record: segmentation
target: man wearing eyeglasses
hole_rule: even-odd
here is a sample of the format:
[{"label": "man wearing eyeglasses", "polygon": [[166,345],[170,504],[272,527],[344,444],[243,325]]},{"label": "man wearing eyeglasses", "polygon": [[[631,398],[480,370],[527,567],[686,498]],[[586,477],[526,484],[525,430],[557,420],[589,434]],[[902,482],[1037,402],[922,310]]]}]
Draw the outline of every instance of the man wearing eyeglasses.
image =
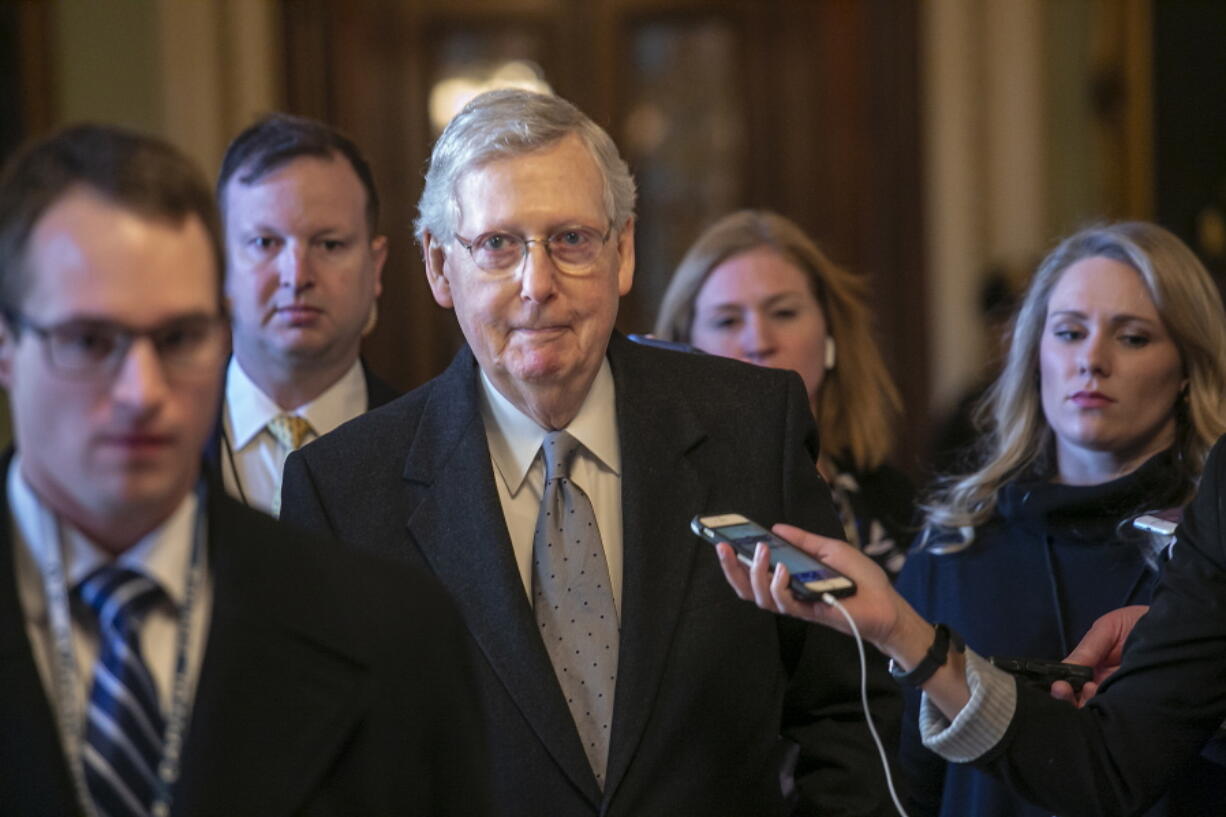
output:
[{"label": "man wearing eyeglasses", "polygon": [[214,419],[229,337],[221,290],[219,226],[211,194],[197,168],[165,143],[114,128],[78,125],[34,145],[15,157],[0,180],[0,379],[11,398],[16,444],[0,462],[0,813],[30,815],[107,815],[469,814],[483,811],[482,750],[466,658],[453,644],[463,630],[443,592],[426,577],[299,534],[235,502],[201,478],[201,451]]},{"label": "man wearing eyeglasses", "polygon": [[379,201],[372,170],[353,141],[321,121],[274,113],[252,124],[230,142],[216,184],[226,238],[226,291],[233,313],[233,356],[227,367],[223,413],[208,452],[231,495],[258,509],[278,514],[283,464],[289,453],[350,419],[397,396],[397,392],[379,378],[360,360],[361,341],[374,327],[383,266],[387,256],[387,237],[378,234]]},{"label": "man wearing eyeglasses", "polygon": [[[505,815],[888,814],[889,802],[859,704],[857,657],[852,642],[745,608],[725,586],[715,556],[688,531],[694,514],[739,511],[765,523],[802,518],[837,536],[839,520],[814,467],[816,435],[798,377],[719,359],[639,347],[613,331],[620,297],[629,291],[634,276],[634,182],[608,134],[563,99],[517,91],[495,91],[476,98],[451,122],[434,147],[417,225],[434,300],[455,312],[467,344],[437,379],[290,456],[284,476],[283,517],[361,548],[430,568],[450,590],[468,627],[492,750],[494,797]],[[881,662],[874,662],[868,688],[887,733],[898,722],[898,698]]]}]

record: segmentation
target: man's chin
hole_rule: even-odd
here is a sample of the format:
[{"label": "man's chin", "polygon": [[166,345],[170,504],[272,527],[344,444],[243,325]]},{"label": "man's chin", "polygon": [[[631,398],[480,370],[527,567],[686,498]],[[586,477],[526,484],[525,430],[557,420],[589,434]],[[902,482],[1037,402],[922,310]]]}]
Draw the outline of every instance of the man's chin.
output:
[{"label": "man's chin", "polygon": [[564,382],[572,377],[575,370],[574,362],[559,355],[538,352],[534,354],[519,354],[509,361],[505,369],[512,379],[529,387],[548,387]]},{"label": "man's chin", "polygon": [[167,515],[182,502],[191,490],[192,486],[176,482],[172,484],[162,475],[148,475],[150,479],[132,478],[113,484],[101,503],[113,516],[130,515],[134,517],[159,516]]},{"label": "man's chin", "polygon": [[296,363],[306,363],[317,362],[322,359],[331,359],[332,352],[340,346],[338,339],[330,335],[317,331],[307,331],[288,331],[279,333],[272,347],[279,358]]}]

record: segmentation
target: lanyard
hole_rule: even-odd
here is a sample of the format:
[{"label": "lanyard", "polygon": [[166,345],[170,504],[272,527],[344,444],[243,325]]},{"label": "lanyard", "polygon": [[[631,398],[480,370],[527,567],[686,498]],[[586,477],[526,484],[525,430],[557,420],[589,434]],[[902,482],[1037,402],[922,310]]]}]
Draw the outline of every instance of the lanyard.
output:
[{"label": "lanyard", "polygon": [[225,450],[226,458],[229,463],[232,476],[241,501],[245,506],[252,507],[246,495],[240,474],[237,465],[236,456],[227,431],[224,418],[221,422],[221,440]]},{"label": "lanyard", "polygon": [[[62,743],[68,756],[68,763],[76,791],[86,817],[98,817],[87,787],[81,758],[84,733],[78,695],[77,663],[72,641],[72,625],[67,582],[61,550],[62,542],[58,518],[48,511],[42,515],[42,534],[51,545],[41,566],[53,644],[52,657],[52,676]],[[169,817],[173,786],[179,775],[181,753],[190,707],[188,691],[189,646],[198,589],[204,569],[202,554],[205,535],[205,497],[203,481],[197,491],[198,503],[184,599],[179,611],[175,642],[175,664],[170,711],[157,771],[158,779],[151,811],[154,817]]]}]

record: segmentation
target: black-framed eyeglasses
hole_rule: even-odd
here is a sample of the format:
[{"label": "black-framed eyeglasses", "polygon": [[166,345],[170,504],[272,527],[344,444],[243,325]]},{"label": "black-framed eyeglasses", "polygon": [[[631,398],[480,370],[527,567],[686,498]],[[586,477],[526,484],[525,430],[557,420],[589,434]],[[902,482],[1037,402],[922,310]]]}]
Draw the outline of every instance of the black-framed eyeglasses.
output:
[{"label": "black-framed eyeglasses", "polygon": [[613,231],[611,226],[602,235],[596,228],[581,226],[562,228],[544,239],[531,239],[512,233],[495,231],[484,233],[469,241],[456,234],[455,240],[468,251],[475,265],[484,272],[494,277],[510,277],[517,273],[527,256],[531,244],[542,244],[553,263],[561,272],[574,276],[590,275],[595,270],[595,263]]},{"label": "black-framed eyeglasses", "polygon": [[15,331],[28,331],[42,341],[50,368],[65,377],[87,380],[112,377],[120,368],[135,340],[144,337],[150,340],[166,373],[191,375],[208,371],[219,363],[224,350],[225,319],[217,315],[188,315],[149,329],[137,329],[111,321],[88,319],[76,319],[53,325],[40,325],[18,312],[5,310],[4,318]]}]

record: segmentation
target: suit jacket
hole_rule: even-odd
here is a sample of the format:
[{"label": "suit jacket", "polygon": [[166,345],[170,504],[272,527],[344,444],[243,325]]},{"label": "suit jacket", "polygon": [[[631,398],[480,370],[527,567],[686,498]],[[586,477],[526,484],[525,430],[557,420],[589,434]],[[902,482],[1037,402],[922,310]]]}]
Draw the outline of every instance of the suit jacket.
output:
[{"label": "suit jacket", "polygon": [[[179,816],[410,814],[484,814],[483,746],[466,655],[457,647],[462,627],[443,591],[428,577],[301,535],[230,499],[216,486],[208,498],[208,564],[214,582],[213,608],[172,811]],[[58,817],[79,813],[53,710],[35,664],[17,595],[8,508],[0,489],[0,764],[0,814]]]},{"label": "suit jacket", "polygon": [[[401,393],[373,372],[363,358],[361,362],[366,384],[367,398],[367,411],[379,407],[397,398]],[[216,475],[222,474],[221,468],[229,466],[221,457],[225,392],[224,386],[222,392],[223,405],[218,410],[217,421],[205,447],[204,455],[207,466]]]},{"label": "suit jacket", "polygon": [[[773,815],[819,807],[828,815],[890,813],[880,765],[864,724],[858,694],[859,670],[853,642],[831,631],[770,615],[737,598],[724,579],[712,550],[688,530],[695,514],[739,511],[766,524],[784,520],[838,536],[840,523],[814,465],[816,434],[799,377],[726,360],[643,348],[615,334],[608,350],[615,383],[622,465],[624,571],[619,665],[606,786],[599,790],[540,636],[516,564],[498,496],[480,406],[478,371],[472,352],[463,348],[443,376],[295,452],[286,463],[282,516],[362,549],[430,568],[457,600],[474,654],[493,763],[493,793],[501,815]],[[868,684],[889,742],[901,708],[893,684],[874,660]],[[781,768],[794,761],[798,792],[781,793]]]},{"label": "suit jacket", "polygon": [[[1212,808],[1200,806],[1170,813],[1197,814],[1226,814],[1226,795],[1219,742],[1217,758],[1198,757],[1198,751],[1223,723],[1226,713],[1226,441],[1220,439],[1209,456],[1196,498],[1186,511],[1170,561],[1165,566],[1148,613],[1137,624],[1126,644],[1123,664],[1081,711],[1020,684],[1017,709],[1004,739],[975,764],[1002,776],[1023,796],[1062,816],[1139,814],[1194,764],[1203,762],[1215,772],[1198,780],[1196,796],[1204,803],[1206,783],[1216,782],[1219,793]],[[1171,789],[1173,805],[1184,793]]]}]

